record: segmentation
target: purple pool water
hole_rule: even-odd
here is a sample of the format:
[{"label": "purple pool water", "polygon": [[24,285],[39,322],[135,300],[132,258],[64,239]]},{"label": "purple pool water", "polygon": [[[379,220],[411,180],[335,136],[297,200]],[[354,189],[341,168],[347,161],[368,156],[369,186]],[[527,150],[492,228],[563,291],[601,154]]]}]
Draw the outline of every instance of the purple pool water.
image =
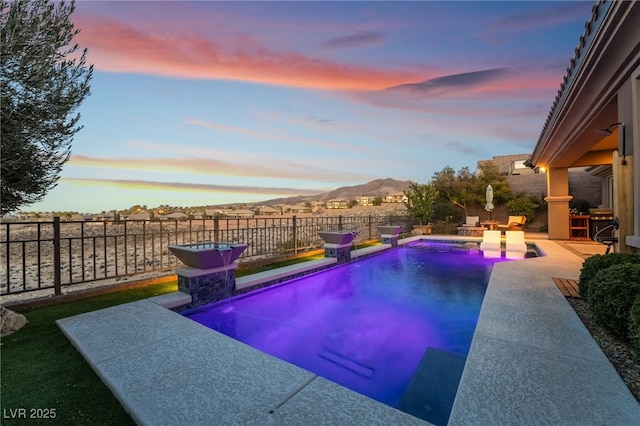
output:
[{"label": "purple pool water", "polygon": [[409,384],[427,348],[436,348],[463,356],[467,355],[493,264],[504,259],[485,259],[479,250],[434,250],[434,244],[420,243],[392,250],[250,294],[185,312],[185,316],[247,344],[391,406],[396,407]]}]

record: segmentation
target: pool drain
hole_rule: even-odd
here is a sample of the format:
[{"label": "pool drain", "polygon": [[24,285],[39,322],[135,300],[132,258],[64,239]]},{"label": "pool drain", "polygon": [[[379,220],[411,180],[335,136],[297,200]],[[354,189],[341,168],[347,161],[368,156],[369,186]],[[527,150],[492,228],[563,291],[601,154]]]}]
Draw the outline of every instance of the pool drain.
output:
[{"label": "pool drain", "polygon": [[250,407],[240,412],[234,416],[234,424],[239,425],[248,425],[279,426],[283,424],[280,413],[273,407],[262,405]]}]

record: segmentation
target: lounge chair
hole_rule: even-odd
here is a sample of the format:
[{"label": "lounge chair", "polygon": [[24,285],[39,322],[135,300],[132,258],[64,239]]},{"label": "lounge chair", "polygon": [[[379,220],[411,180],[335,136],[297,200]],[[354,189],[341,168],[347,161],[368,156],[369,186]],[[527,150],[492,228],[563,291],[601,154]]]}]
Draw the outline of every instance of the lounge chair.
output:
[{"label": "lounge chair", "polygon": [[501,258],[501,232],[496,230],[484,230],[483,233],[483,240],[480,244],[480,248],[483,253],[483,257],[488,258]]},{"label": "lounge chair", "polygon": [[485,230],[483,233],[483,240],[480,244],[480,249],[484,251],[487,250],[501,250],[501,232],[497,231]]},{"label": "lounge chair", "polygon": [[480,225],[479,216],[467,216],[465,221],[466,222],[461,225],[464,227],[479,227]]},{"label": "lounge chair", "polygon": [[506,224],[502,224],[497,226],[497,230],[501,231],[522,231],[523,227],[526,222],[526,216],[509,216]]},{"label": "lounge chair", "polygon": [[509,258],[524,258],[527,251],[527,248],[524,237],[524,231],[505,231],[506,247],[506,256]]}]

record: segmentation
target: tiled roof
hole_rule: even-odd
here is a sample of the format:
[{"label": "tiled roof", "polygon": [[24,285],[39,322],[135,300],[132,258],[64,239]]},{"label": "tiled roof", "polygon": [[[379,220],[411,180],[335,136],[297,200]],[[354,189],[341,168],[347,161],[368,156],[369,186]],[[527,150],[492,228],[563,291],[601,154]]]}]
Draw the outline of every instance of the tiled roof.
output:
[{"label": "tiled roof", "polygon": [[535,152],[541,144],[548,129],[561,106],[579,71],[583,61],[593,42],[595,35],[598,31],[598,27],[602,24],[602,18],[613,4],[612,0],[599,0],[592,8],[592,13],[591,18],[585,23],[585,32],[580,36],[579,43],[575,50],[566,74],[557,93],[540,135],[534,151]]}]

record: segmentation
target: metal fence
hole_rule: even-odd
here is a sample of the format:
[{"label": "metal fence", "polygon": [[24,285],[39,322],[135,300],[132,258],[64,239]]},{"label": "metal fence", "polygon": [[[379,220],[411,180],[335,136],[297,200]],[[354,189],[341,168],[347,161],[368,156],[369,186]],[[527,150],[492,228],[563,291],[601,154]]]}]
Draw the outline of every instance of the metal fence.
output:
[{"label": "metal fence", "polygon": [[248,245],[239,262],[292,255],[322,247],[323,243],[317,232],[324,230],[351,230],[359,233],[355,243],[380,237],[376,225],[402,225],[409,230],[414,220],[407,216],[381,216],[297,217],[231,218],[197,219],[182,221],[62,221],[56,217],[53,221],[33,222],[6,222],[0,224],[0,252],[5,259],[0,259],[0,294],[5,295],[52,288],[55,294],[61,294],[63,286],[174,269],[181,264],[167,247],[174,245],[213,242],[243,243]]}]

